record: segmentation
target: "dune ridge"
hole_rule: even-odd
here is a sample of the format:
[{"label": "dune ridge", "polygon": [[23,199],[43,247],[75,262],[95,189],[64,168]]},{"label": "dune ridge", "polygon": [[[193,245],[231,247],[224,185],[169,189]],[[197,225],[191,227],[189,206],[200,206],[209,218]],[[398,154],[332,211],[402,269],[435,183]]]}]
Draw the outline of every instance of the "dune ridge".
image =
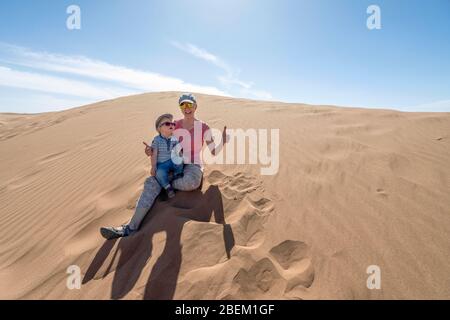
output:
[{"label": "dune ridge", "polygon": [[[407,113],[398,111],[268,102],[199,95],[198,117],[219,130],[226,124],[229,128],[280,129],[280,167],[277,175],[261,176],[258,165],[206,165],[202,189],[194,192],[179,192],[173,200],[158,199],[139,232],[131,237],[114,241],[104,241],[97,230],[102,225],[120,225],[130,218],[149,171],[149,161],[143,153],[142,141],[154,137],[153,121],[159,114],[169,112],[179,116],[177,105],[178,92],[163,92],[126,97],[60,112],[32,115],[0,114],[0,215],[3,227],[0,236],[0,299],[384,299],[450,299],[450,223],[450,113]],[[366,268],[371,265],[379,265],[382,273],[382,290],[368,290]],[[81,290],[67,290],[67,270],[70,265],[78,265],[82,273]]]}]

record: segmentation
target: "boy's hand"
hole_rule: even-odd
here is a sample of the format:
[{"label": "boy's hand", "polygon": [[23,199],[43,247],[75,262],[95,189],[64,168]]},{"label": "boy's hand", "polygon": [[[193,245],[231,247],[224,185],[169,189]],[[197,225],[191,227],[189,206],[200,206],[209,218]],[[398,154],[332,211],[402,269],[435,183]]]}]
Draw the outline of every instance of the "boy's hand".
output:
[{"label": "boy's hand", "polygon": [[142,143],[146,146],[145,150],[145,154],[149,157],[151,157],[153,154],[153,150],[151,146],[150,146],[145,142]]},{"label": "boy's hand", "polygon": [[156,169],[157,168],[153,167],[151,169],[151,176],[156,176]]}]

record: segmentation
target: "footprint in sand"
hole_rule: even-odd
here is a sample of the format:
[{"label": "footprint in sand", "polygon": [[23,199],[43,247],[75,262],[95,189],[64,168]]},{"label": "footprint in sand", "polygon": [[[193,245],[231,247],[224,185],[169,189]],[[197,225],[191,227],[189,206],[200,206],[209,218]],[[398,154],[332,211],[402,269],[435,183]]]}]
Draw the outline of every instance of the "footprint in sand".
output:
[{"label": "footprint in sand", "polygon": [[300,241],[286,240],[273,247],[267,252],[265,257],[254,262],[248,257],[256,256],[252,252],[259,249],[265,240],[265,227],[268,217],[276,210],[273,201],[263,195],[261,183],[254,178],[241,173],[229,176],[214,170],[207,178],[209,183],[219,185],[223,191],[224,205],[227,209],[226,215],[234,221],[232,225],[237,247],[241,247],[246,250],[244,255],[238,254],[242,260],[241,267],[234,277],[232,282],[237,288],[234,292],[223,296],[230,299],[243,298],[260,299],[277,297],[298,299],[302,297],[306,289],[312,286],[314,278],[314,270],[309,246],[305,243]]},{"label": "footprint in sand", "polygon": [[255,262],[250,263],[239,269],[232,281],[233,285],[237,287],[232,293],[227,294],[224,298],[229,299],[272,299],[275,297],[282,299],[301,299],[304,295],[307,288],[312,286],[314,279],[314,269],[311,260],[310,250],[308,245],[300,241],[287,240],[271,248],[266,257],[262,258]]},{"label": "footprint in sand", "polygon": [[381,188],[377,188],[376,190],[377,194],[381,196],[386,197],[388,196],[387,192],[383,189]]},{"label": "footprint in sand", "polygon": [[274,296],[279,296],[284,290],[284,282],[282,277],[273,263],[269,258],[263,258],[251,266],[248,270],[240,269],[234,278],[233,282],[239,285],[239,289],[236,296],[246,299],[269,299]]},{"label": "footprint in sand", "polygon": [[262,227],[266,221],[265,217],[258,216],[258,215],[251,212],[248,212],[235,223],[231,225],[234,232],[235,244],[236,246],[249,248],[254,247],[259,247],[264,241],[264,231]]},{"label": "footprint in sand", "polygon": [[308,288],[312,285],[314,278],[314,269],[312,265],[309,246],[305,243],[300,241],[287,240],[272,248],[269,253],[282,268],[284,277],[287,281],[286,286],[286,293],[298,287]]},{"label": "footprint in sand", "polygon": [[233,230],[235,235],[236,246],[249,247],[256,247],[263,243],[264,237],[264,225],[267,220],[267,216],[274,211],[274,206],[271,200],[265,197],[261,189],[261,182],[257,181],[254,177],[248,176],[240,172],[230,176],[218,171],[212,171],[206,178],[208,182],[213,185],[217,185],[221,190],[222,194],[222,199],[226,221],[231,224]]}]

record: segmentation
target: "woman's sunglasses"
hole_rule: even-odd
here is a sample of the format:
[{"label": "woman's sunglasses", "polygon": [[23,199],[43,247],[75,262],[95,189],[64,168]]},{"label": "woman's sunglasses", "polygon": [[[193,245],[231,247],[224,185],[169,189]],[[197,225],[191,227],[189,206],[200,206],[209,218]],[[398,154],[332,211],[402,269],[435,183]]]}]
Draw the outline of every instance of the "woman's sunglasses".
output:
[{"label": "woman's sunglasses", "polygon": [[175,122],[164,122],[162,123],[161,123],[160,127],[163,126],[168,126],[166,127],[174,126],[175,128],[176,124]]},{"label": "woman's sunglasses", "polygon": [[192,109],[194,108],[194,104],[193,103],[185,102],[181,104],[180,107],[180,108],[185,109],[190,108],[188,109]]}]

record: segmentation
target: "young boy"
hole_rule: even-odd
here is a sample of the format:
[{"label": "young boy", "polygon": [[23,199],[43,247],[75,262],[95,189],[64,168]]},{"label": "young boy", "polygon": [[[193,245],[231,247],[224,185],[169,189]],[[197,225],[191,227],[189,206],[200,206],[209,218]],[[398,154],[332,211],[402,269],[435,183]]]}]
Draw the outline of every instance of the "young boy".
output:
[{"label": "young boy", "polygon": [[156,129],[159,133],[159,135],[155,137],[151,145],[153,152],[151,160],[152,164],[151,174],[155,176],[159,183],[166,191],[169,198],[173,198],[175,194],[174,190],[171,185],[169,179],[169,173],[173,171],[173,178],[175,179],[181,176],[183,172],[183,160],[181,156],[181,145],[178,140],[173,134],[175,128],[175,124],[173,121],[173,116],[170,114],[164,114],[157,118],[155,125]]}]

